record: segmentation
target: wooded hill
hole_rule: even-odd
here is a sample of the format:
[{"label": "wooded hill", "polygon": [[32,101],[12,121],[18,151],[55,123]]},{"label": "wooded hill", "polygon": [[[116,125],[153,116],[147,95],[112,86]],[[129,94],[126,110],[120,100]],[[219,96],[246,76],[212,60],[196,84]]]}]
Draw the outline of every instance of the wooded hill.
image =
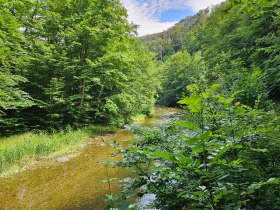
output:
[{"label": "wooded hill", "polygon": [[227,1],[213,8],[200,11],[197,15],[184,19],[173,27],[161,33],[146,36],[141,38],[145,44],[146,43],[150,50],[156,53],[158,60],[163,61],[162,72],[163,77],[162,82],[163,90],[160,95],[159,102],[169,106],[174,106],[178,100],[186,91],[185,87],[189,84],[195,83],[203,78],[208,83],[215,82],[222,83],[224,88],[228,90],[243,91],[239,99],[246,104],[252,105],[260,96],[262,101],[266,101],[267,98],[271,99],[278,100],[280,95],[279,47],[279,1],[256,1]]},{"label": "wooded hill", "polygon": [[185,36],[193,27],[201,22],[202,18],[210,14],[211,9],[207,7],[207,9],[199,11],[198,13],[193,16],[190,16],[185,18],[181,20],[174,26],[162,32],[148,35],[139,38],[143,41],[143,42],[147,44],[150,50],[157,53],[157,59],[161,60],[162,61],[167,57],[181,50],[182,50],[183,44],[185,41]]}]

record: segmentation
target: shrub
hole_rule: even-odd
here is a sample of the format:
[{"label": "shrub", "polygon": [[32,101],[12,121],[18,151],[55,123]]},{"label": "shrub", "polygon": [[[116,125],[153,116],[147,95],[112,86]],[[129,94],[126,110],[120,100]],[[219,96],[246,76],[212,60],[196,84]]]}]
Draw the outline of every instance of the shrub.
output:
[{"label": "shrub", "polygon": [[235,100],[235,94],[225,98],[220,92],[219,85],[215,84],[205,90],[197,85],[192,85],[187,88],[192,94],[178,102],[186,108],[186,115],[180,120],[163,127],[152,130],[137,129],[139,140],[135,142],[133,146],[125,150],[120,150],[123,154],[122,166],[134,168],[138,176],[126,188],[130,195],[133,190],[140,188],[139,195],[150,193],[156,194],[155,206],[163,209],[278,209],[280,200],[279,195],[280,150],[279,139],[280,135],[279,118],[273,111],[268,112],[243,105]]}]

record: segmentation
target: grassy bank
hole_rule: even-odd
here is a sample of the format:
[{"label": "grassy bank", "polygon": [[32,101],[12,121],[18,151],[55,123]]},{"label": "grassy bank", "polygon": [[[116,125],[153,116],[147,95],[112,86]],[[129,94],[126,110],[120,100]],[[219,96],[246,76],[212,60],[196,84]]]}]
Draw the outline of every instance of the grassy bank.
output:
[{"label": "grassy bank", "polygon": [[81,144],[90,138],[96,136],[116,132],[118,128],[107,126],[90,126],[84,129],[74,130],[69,129],[52,134],[40,133],[33,133],[31,132],[19,135],[9,137],[5,138],[0,138],[0,174],[4,172],[10,168],[16,165],[24,165],[28,162],[53,153],[59,153],[60,155],[67,154],[74,152],[79,150]]}]

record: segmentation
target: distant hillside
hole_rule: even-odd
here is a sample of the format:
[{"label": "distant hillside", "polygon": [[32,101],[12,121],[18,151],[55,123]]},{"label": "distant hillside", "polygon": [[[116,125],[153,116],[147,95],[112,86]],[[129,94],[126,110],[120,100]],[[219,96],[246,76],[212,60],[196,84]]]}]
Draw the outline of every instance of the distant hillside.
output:
[{"label": "distant hillside", "polygon": [[169,56],[182,49],[182,48],[184,41],[185,34],[189,31],[196,25],[200,23],[204,18],[204,17],[209,16],[211,10],[212,9],[208,8],[207,9],[199,11],[196,15],[187,17],[183,19],[174,26],[165,31],[158,33],[153,34],[140,37],[141,40],[148,45],[149,49],[154,52],[157,53],[157,57],[159,60],[163,60],[165,56]]}]

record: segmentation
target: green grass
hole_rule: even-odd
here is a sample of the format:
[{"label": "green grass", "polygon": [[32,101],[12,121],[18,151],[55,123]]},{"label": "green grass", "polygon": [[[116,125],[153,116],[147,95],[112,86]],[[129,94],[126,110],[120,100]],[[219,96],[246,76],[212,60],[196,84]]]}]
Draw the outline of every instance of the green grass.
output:
[{"label": "green grass", "polygon": [[69,129],[66,131],[61,131],[53,134],[41,133],[35,133],[31,132],[23,134],[0,139],[0,173],[4,172],[7,168],[19,163],[21,159],[26,159],[30,160],[35,159],[41,156],[45,156],[57,152],[61,152],[63,153],[71,151],[77,151],[80,147],[80,145],[91,137],[104,134],[116,132],[117,128],[112,127],[108,126],[90,126],[84,129],[74,130]]},{"label": "green grass", "polygon": [[143,114],[138,114],[140,115],[133,116],[132,119],[133,122],[140,122],[144,120],[145,120],[145,119],[147,116]]},{"label": "green grass", "polygon": [[136,123],[139,123],[143,121],[148,118],[151,118],[155,116],[155,111],[153,108],[148,115],[143,114],[139,114],[132,117],[132,121]]}]

